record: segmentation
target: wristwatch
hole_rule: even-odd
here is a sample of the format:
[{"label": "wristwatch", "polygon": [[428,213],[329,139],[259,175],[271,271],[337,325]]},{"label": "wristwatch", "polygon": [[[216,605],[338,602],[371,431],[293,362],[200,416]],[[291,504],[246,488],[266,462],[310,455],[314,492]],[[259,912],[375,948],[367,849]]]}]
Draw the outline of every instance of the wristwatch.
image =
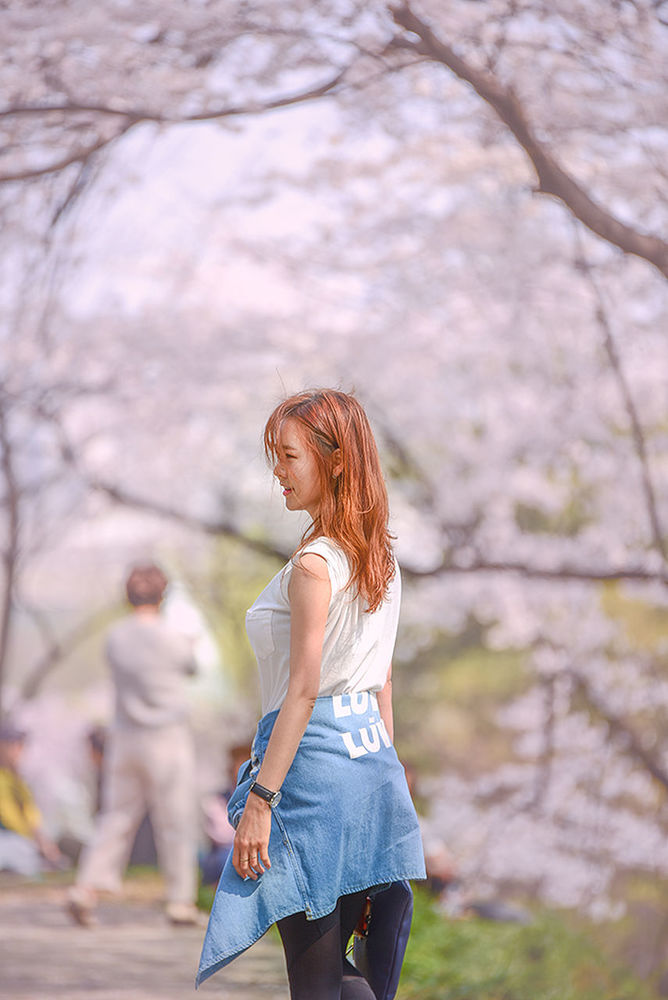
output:
[{"label": "wristwatch", "polygon": [[253,793],[268,803],[271,808],[274,808],[280,802],[282,795],[281,791],[272,791],[254,781],[250,784],[249,792]]}]

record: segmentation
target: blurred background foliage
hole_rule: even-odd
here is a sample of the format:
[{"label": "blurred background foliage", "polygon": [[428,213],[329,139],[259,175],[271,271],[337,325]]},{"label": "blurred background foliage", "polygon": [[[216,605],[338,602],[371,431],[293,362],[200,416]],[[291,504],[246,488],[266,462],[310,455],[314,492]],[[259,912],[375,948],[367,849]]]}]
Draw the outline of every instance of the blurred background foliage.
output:
[{"label": "blurred background foliage", "polygon": [[553,914],[539,914],[531,925],[489,923],[475,919],[460,921],[447,920],[435,911],[425,895],[417,894],[414,927],[409,944],[399,994],[403,1000],[650,1000],[654,992],[626,970],[606,941],[602,947],[590,929]]}]

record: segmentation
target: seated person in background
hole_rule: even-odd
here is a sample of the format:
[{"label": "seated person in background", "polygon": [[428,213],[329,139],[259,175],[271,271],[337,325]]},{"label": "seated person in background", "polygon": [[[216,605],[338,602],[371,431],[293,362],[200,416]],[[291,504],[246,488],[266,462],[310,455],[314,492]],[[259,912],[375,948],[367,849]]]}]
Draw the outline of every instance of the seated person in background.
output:
[{"label": "seated person in background", "polygon": [[0,870],[12,871],[30,877],[36,876],[46,867],[57,868],[64,867],[65,859],[54,842],[42,830],[42,817],[29,788],[20,775],[20,762],[25,742],[26,734],[7,721],[0,725]]},{"label": "seated person in background", "polygon": [[228,782],[225,788],[216,793],[209,795],[203,800],[202,807],[204,815],[204,831],[209,841],[209,847],[200,855],[201,880],[203,885],[216,885],[228,856],[232,849],[235,831],[228,821],[227,812],[227,803],[236,785],[239,768],[250,758],[250,742],[233,745],[228,752]]}]

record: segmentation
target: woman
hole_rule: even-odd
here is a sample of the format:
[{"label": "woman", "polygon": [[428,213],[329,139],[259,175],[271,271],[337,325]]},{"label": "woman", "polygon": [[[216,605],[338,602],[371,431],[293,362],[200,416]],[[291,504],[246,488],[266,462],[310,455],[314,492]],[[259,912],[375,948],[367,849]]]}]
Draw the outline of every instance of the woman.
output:
[{"label": "woman", "polygon": [[399,613],[400,577],[390,543],[387,496],[373,435],[362,407],[351,395],[332,390],[314,390],[292,396],[277,407],[265,425],[264,444],[290,511],[307,511],[312,521],[291,561],[275,576],[247,613],[247,629],[259,666],[263,713],[254,742],[251,760],[242,770],[228,810],[236,830],[233,852],[221,877],[202,953],[198,983],[232,960],[277,921],[285,952],[292,1000],[332,1000],[375,997],[365,979],[345,959],[345,948],[370,891],[400,879],[425,877],[419,828],[401,766],[392,747],[391,661]]}]

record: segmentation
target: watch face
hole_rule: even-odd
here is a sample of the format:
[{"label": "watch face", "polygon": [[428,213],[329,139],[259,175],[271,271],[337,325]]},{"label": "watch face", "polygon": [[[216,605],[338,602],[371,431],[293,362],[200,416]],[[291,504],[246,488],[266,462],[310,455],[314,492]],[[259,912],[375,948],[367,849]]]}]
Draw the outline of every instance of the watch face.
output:
[{"label": "watch face", "polygon": [[282,797],[282,792],[279,790],[272,795],[269,801],[272,808],[276,806],[280,801]]}]

